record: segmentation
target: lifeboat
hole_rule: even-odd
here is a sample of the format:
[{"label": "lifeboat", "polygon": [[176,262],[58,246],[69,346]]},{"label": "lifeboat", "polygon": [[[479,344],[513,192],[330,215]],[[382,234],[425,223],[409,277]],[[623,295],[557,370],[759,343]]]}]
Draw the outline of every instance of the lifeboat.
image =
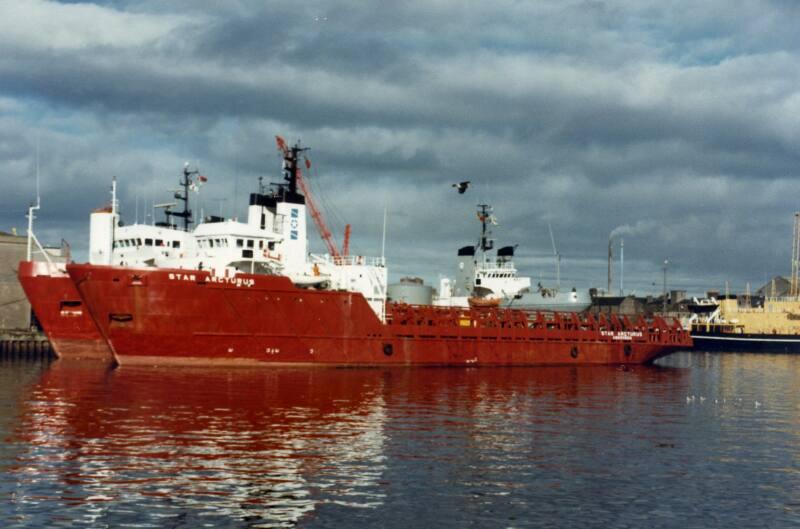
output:
[{"label": "lifeboat", "polygon": [[471,297],[468,300],[469,306],[472,308],[490,308],[499,307],[501,300],[500,298]]}]

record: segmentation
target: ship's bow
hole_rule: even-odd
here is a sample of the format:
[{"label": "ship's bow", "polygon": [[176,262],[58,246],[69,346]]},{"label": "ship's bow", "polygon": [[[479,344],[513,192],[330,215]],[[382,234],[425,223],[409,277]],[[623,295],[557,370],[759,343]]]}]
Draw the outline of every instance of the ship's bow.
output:
[{"label": "ship's bow", "polygon": [[109,348],[96,326],[78,292],[62,264],[52,264],[45,262],[21,261],[18,270],[18,279],[30,303],[37,320],[48,338],[57,357],[65,359],[87,359],[108,362],[114,360]]}]

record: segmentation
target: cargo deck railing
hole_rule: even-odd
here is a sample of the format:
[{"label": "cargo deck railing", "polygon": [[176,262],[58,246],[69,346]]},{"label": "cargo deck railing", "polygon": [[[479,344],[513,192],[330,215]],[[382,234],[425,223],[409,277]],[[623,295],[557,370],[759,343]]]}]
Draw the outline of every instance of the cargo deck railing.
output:
[{"label": "cargo deck railing", "polygon": [[549,331],[562,336],[585,337],[589,334],[600,340],[607,341],[620,340],[657,343],[686,343],[690,341],[689,334],[674,317],[669,322],[659,315],[649,320],[640,315],[632,319],[625,315],[600,315],[552,312],[497,308],[478,308],[444,307],[387,303],[386,319],[387,325],[451,329],[509,329],[511,335],[519,332],[540,334]]}]

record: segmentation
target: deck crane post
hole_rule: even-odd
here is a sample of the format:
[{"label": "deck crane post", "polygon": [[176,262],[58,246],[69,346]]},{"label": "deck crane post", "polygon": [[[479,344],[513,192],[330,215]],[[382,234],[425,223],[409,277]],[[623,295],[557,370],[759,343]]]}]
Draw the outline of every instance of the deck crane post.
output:
[{"label": "deck crane post", "polygon": [[342,255],[345,257],[349,256],[349,247],[351,231],[351,224],[346,224],[345,226],[343,243],[342,248]]}]

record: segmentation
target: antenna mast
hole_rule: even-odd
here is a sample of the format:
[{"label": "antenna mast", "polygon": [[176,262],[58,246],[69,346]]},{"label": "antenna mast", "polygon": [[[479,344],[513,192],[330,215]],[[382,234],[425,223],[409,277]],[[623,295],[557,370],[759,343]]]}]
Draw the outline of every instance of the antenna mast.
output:
[{"label": "antenna mast", "polygon": [[[182,191],[178,191],[174,193],[174,198],[178,200],[183,201],[184,205],[183,211],[179,211],[175,212],[171,211],[165,211],[166,217],[178,217],[183,219],[183,223],[184,231],[189,231],[189,225],[193,223],[192,216],[192,212],[189,208],[189,190],[193,183],[190,177],[199,174],[198,169],[190,170],[189,163],[185,162],[182,175],[183,179],[179,181],[179,185],[183,187]],[[172,224],[171,219],[169,224]]]},{"label": "antenna mast", "polygon": [[624,296],[624,239],[621,238],[620,241],[620,296]]},{"label": "antenna mast", "polygon": [[36,202],[35,207],[32,203],[28,211],[27,250],[26,255],[27,262],[32,260],[33,225],[33,221],[35,217],[34,211],[40,210],[40,175],[39,152],[40,151],[39,144],[39,138],[37,135],[36,160]]},{"label": "antenna mast", "polygon": [[381,259],[383,263],[385,256],[385,247],[386,235],[387,213],[387,209],[385,205],[384,209],[383,222],[382,238],[381,255]]},{"label": "antenna mast", "polygon": [[116,176],[112,176],[112,185],[111,189],[112,199],[111,208],[112,208],[111,212],[113,216],[118,215],[118,206],[116,190],[117,190],[117,181]]},{"label": "antenna mast", "polygon": [[551,242],[556,263],[556,275],[557,289],[561,290],[560,289],[560,265],[561,255],[557,251],[551,224],[552,223],[548,222],[548,226]]},{"label": "antenna mast", "polygon": [[[284,178],[287,183],[283,184],[283,188],[290,197],[298,195],[298,187],[305,197],[305,202],[314,221],[318,231],[326,246],[329,254],[336,260],[341,259],[342,255],[337,246],[320,210],[317,206],[302,175],[298,162],[300,154],[309,149],[300,147],[299,142],[289,148],[282,136],[276,136],[276,143],[284,158]],[[310,169],[310,160],[305,159],[306,167]]]},{"label": "antenna mast", "polygon": [[790,289],[790,296],[796,297],[796,296],[800,295],[800,286],[798,283],[798,277],[800,274],[800,212],[796,212],[794,216],[794,231],[792,257],[792,265]]},{"label": "antenna mast", "polygon": [[494,241],[490,238],[491,234],[491,230],[487,227],[487,223],[494,222],[492,215],[492,207],[487,204],[478,204],[478,218],[481,223],[481,236],[478,247],[482,251],[484,263],[486,262],[486,252],[494,247]]}]

